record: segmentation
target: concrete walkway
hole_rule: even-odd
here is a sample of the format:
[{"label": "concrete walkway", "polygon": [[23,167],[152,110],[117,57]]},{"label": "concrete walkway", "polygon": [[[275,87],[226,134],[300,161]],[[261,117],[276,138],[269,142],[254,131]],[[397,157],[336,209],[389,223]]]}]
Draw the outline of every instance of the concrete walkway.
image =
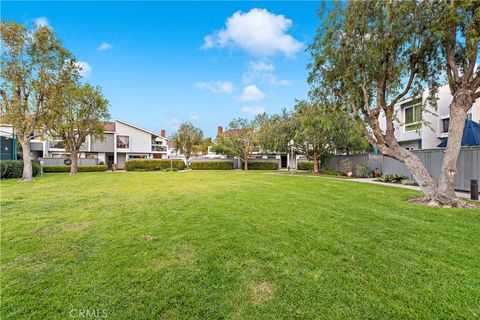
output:
[{"label": "concrete walkway", "polygon": [[[420,187],[412,185],[407,185],[392,183],[387,183],[376,181],[375,182],[375,178],[338,178],[326,176],[303,175],[293,174],[292,176],[303,177],[318,178],[338,180],[343,181],[347,181],[373,184],[385,186],[389,186],[413,190],[420,191]],[[461,198],[470,199],[470,193],[466,192],[462,192],[456,191],[456,195]],[[288,176],[285,174],[279,174],[277,175]],[[275,174],[274,172],[270,174]]]}]

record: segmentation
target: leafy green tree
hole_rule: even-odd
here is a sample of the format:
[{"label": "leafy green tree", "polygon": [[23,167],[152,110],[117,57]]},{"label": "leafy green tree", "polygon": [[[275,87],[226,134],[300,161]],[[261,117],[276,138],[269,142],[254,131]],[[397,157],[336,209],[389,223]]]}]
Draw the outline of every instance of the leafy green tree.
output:
[{"label": "leafy green tree", "polygon": [[241,118],[238,118],[231,121],[226,131],[222,134],[218,136],[212,149],[219,154],[229,155],[238,157],[243,161],[245,170],[248,170],[248,157],[257,149],[258,143],[258,137],[257,122]]},{"label": "leafy green tree", "polygon": [[289,142],[295,138],[296,125],[292,113],[284,109],[281,113],[269,116],[265,113],[257,116],[255,120],[257,123],[259,128],[258,133],[258,143],[262,150],[265,150],[273,152],[290,152]]},{"label": "leafy green tree", "polygon": [[13,126],[22,148],[23,166],[22,181],[33,180],[30,150],[30,140],[42,134],[42,130],[48,116],[53,107],[48,101],[62,87],[60,83],[68,81],[78,76],[78,68],[71,54],[64,48],[51,29],[47,27],[41,27],[31,30],[24,26],[15,22],[1,21],[0,26],[0,32],[2,51],[0,62],[0,77],[1,115],[3,120]]},{"label": "leafy green tree", "polygon": [[455,205],[458,201],[455,197],[455,179],[457,172],[457,161],[460,150],[466,115],[475,101],[475,96],[480,86],[480,71],[478,54],[480,33],[480,1],[467,0],[469,1],[439,1],[436,7],[436,31],[440,36],[448,82],[453,99],[450,105],[450,115],[448,141],[442,166],[442,171],[439,181],[439,191],[436,197],[442,202]]},{"label": "leafy green tree", "polygon": [[[309,103],[305,101],[299,101],[295,107],[294,120],[296,124],[295,137],[294,139],[297,152],[304,154],[308,159],[313,161],[313,166],[315,174],[319,172],[319,159],[323,158],[326,154],[331,154],[336,151],[342,151],[348,149],[361,149],[365,150],[368,145],[364,140],[358,137],[357,125],[347,111],[339,107],[332,108],[332,107],[318,103]],[[355,141],[355,134],[359,145],[354,145]]]},{"label": "leafy green tree", "polygon": [[203,132],[192,124],[188,122],[181,124],[179,129],[174,135],[172,139],[176,149],[182,153],[185,157],[188,165],[189,161],[192,154],[196,149],[202,142],[203,138]]},{"label": "leafy green tree", "polygon": [[88,136],[93,140],[103,140],[104,122],[110,118],[108,110],[108,102],[102,93],[100,88],[92,86],[88,84],[79,84],[73,81],[70,85],[64,86],[56,102],[56,107],[52,113],[48,116],[46,125],[49,131],[52,136],[63,140],[65,146],[65,150],[70,156],[72,161],[70,171],[71,176],[77,174],[77,169],[78,157],[81,146],[85,143]]},{"label": "leafy green tree", "polygon": [[[406,94],[415,96],[429,86],[433,97],[438,86],[438,76],[441,69],[438,42],[432,23],[433,6],[427,1],[391,1],[387,2],[371,1],[349,1],[348,3],[338,2],[331,12],[323,12],[322,26],[318,30],[314,43],[309,47],[313,60],[309,65],[310,71],[308,81],[312,85],[311,98],[318,100],[340,101],[348,104],[369,143],[377,147],[384,155],[392,157],[406,164],[425,195],[424,201],[436,203],[437,184],[424,165],[419,157],[412,152],[400,146],[395,136],[394,107]],[[381,129],[379,118],[383,114],[385,118],[387,128]],[[436,103],[432,98],[431,103]]]},{"label": "leafy green tree", "polygon": [[202,140],[201,143],[196,146],[195,145],[194,152],[197,154],[207,154],[208,152],[208,147],[212,146],[214,144],[211,138],[209,137]]}]

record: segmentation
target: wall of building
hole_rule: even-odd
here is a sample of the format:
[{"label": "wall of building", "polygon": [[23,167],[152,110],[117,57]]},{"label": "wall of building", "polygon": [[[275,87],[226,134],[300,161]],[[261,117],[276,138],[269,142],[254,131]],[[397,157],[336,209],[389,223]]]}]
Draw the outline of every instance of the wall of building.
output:
[{"label": "wall of building", "polygon": [[[402,103],[395,107],[395,136],[402,146],[426,149],[431,149],[436,148],[439,143],[445,138],[449,136],[443,132],[443,126],[442,119],[449,118],[449,107],[453,98],[450,93],[450,89],[447,84],[439,88],[437,95],[437,106],[427,103],[430,92],[426,89],[421,96],[424,108],[422,115],[424,122],[420,130],[414,131],[406,131],[403,123],[405,119],[404,109],[403,105],[412,101],[412,99],[405,99]],[[476,122],[480,122],[480,99],[477,99],[470,111],[472,120]],[[379,119],[382,130],[386,130],[385,117],[383,111]]]},{"label": "wall of building", "polygon": [[104,136],[104,140],[102,141],[92,139],[91,142],[91,151],[94,152],[113,152],[114,150],[114,134],[112,133],[105,133]]},{"label": "wall of building", "polygon": [[133,153],[138,152],[140,153],[151,152],[152,148],[152,135],[149,133],[143,131],[124,124],[117,121],[116,124],[116,136],[122,135],[129,136],[129,149],[118,149],[117,147],[117,152],[128,152]]}]

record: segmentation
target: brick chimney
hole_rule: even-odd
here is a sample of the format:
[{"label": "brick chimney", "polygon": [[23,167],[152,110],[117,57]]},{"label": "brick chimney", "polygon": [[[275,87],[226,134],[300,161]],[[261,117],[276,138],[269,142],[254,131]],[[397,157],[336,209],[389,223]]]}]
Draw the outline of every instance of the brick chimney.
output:
[{"label": "brick chimney", "polygon": [[223,134],[223,127],[222,126],[218,126],[217,131],[217,135],[219,135]]},{"label": "brick chimney", "polygon": [[166,133],[165,129],[162,129],[160,134],[161,136],[161,137],[165,138]]}]

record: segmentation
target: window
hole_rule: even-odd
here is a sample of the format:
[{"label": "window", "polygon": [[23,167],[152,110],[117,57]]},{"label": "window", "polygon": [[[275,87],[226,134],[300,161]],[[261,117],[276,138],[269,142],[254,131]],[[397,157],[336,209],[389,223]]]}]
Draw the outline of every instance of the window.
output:
[{"label": "window", "polygon": [[448,133],[449,129],[449,118],[445,118],[447,119],[442,119],[442,133]]},{"label": "window", "polygon": [[129,137],[127,136],[117,136],[117,148],[125,149],[129,149]]},{"label": "window", "polygon": [[129,155],[129,159],[145,159],[148,157],[145,155]]},{"label": "window", "polygon": [[415,105],[409,106],[404,109],[405,117],[405,131],[413,131],[418,130],[421,128],[422,122],[422,109],[421,100],[420,103],[416,103]]}]

